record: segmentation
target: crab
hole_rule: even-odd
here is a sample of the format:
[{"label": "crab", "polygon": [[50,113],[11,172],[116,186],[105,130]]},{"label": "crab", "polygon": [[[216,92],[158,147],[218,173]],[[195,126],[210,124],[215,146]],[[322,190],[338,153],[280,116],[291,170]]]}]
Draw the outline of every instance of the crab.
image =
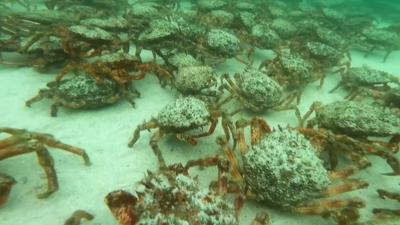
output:
[{"label": "crab", "polygon": [[205,97],[218,97],[218,93],[219,94],[215,88],[218,85],[216,75],[213,68],[209,66],[188,66],[184,67],[180,67],[174,77],[174,85],[178,91],[186,95],[193,95],[200,98]]},{"label": "crab", "polygon": [[182,16],[174,14],[165,19],[154,19],[150,21],[147,29],[140,33],[138,37],[134,42],[136,46],[136,55],[140,60],[140,54],[143,48],[152,51],[154,60],[155,60],[157,56],[161,57],[166,64],[169,64],[168,57],[169,54],[174,54],[174,51],[190,53],[197,57],[198,53],[209,55],[211,54],[205,45],[199,42],[203,42],[205,29],[201,26],[194,22],[192,22]]},{"label": "crab", "polygon": [[126,99],[134,106],[133,98],[139,96],[139,94],[133,86],[129,84],[122,86],[113,80],[107,77],[102,79],[101,83],[97,83],[93,77],[86,73],[82,73],[69,78],[58,81],[53,81],[47,84],[48,88],[40,90],[38,94],[32,98],[26,101],[25,105],[29,107],[33,104],[45,98],[50,98],[53,102],[51,109],[51,116],[56,117],[58,112],[58,107],[62,106],[73,109],[86,109],[103,107],[114,103],[122,99]]},{"label": "crab", "polygon": [[[400,202],[400,194],[381,189],[378,189],[377,191],[381,199],[392,199],[397,201]],[[373,213],[379,215],[385,215],[400,216],[400,209],[391,209],[375,208],[374,210],[373,208]]]},{"label": "crab", "polygon": [[[368,183],[361,180],[345,180],[359,169],[353,165],[334,171],[327,171],[318,155],[318,151],[307,138],[296,129],[289,128],[272,130],[263,119],[256,117],[250,120],[240,120],[236,122],[236,132],[238,144],[232,148],[224,137],[219,137],[217,141],[230,162],[231,182],[227,189],[239,194],[236,200],[237,208],[241,207],[246,197],[286,210],[306,215],[318,215],[338,220],[347,215],[338,213],[343,209],[350,208],[356,211],[366,205],[362,200],[355,198],[339,200],[330,200],[325,198],[368,187]],[[244,128],[251,125],[251,147],[246,145]],[[331,184],[341,181],[345,181],[338,185]]]},{"label": "crab", "polygon": [[391,52],[400,48],[399,41],[400,43],[400,35],[398,35],[398,33],[388,30],[381,28],[371,27],[363,30],[360,38],[361,40],[368,48],[366,51],[365,56],[366,57],[376,49],[384,50],[386,52],[383,58],[383,62],[385,62],[389,56]]},{"label": "crab", "polygon": [[227,11],[223,10],[213,10],[209,12],[204,14],[200,14],[199,19],[201,24],[202,24],[208,27],[228,27],[232,25],[233,25],[234,19],[234,15],[231,13]]},{"label": "crab", "polygon": [[[303,120],[306,121],[309,116],[315,111],[315,117],[307,122],[307,127],[312,128],[318,128],[318,130],[311,129],[309,132],[317,136],[328,136],[327,133],[331,133],[330,141],[332,147],[337,146],[348,153],[352,159],[363,159],[364,154],[376,155],[386,160],[394,171],[386,175],[400,175],[400,161],[395,157],[394,152],[398,152],[400,139],[400,118],[389,109],[370,104],[350,101],[336,101],[324,105],[320,102],[314,102],[311,106],[309,111],[304,115]],[[388,137],[391,139],[388,142],[375,140],[367,137]],[[334,160],[330,162],[336,162],[336,154],[333,153]]]},{"label": "crab", "polygon": [[377,102],[381,104],[394,110],[399,116],[400,114],[400,87],[393,87],[395,88],[390,88],[389,90],[382,92],[375,93],[373,96],[375,97]]},{"label": "crab", "polygon": [[235,57],[235,59],[242,63],[247,64],[249,63],[241,59],[236,56],[242,51],[242,47],[241,40],[233,34],[229,32],[222,29],[220,29],[214,28],[209,31],[206,38],[207,40],[207,44],[209,47],[214,53],[216,55],[220,56],[224,58],[228,58]]},{"label": "crab", "polygon": [[299,105],[301,98],[302,90],[306,84],[316,79],[318,79],[321,77],[315,77],[315,74],[313,74],[313,65],[307,61],[300,55],[294,52],[290,49],[281,49],[275,58],[271,60],[266,60],[260,64],[259,69],[265,68],[265,72],[271,77],[279,83],[283,88],[287,90],[291,90],[292,92],[288,101],[290,103],[294,98]]},{"label": "crab", "polygon": [[[118,221],[120,225],[168,224],[207,225],[211,224],[226,225],[239,225],[238,219],[233,206],[224,197],[225,176],[227,164],[217,157],[212,157],[204,159],[189,161],[184,167],[180,164],[175,164],[154,173],[149,171],[144,179],[141,180],[135,194],[122,190],[113,191],[105,197],[105,201],[113,215]],[[218,185],[221,189],[215,190],[208,188],[201,188],[196,178],[189,177],[188,170],[194,166],[218,166]],[[262,211],[254,220],[251,225],[269,225],[269,215]]]},{"label": "crab", "polygon": [[285,39],[289,39],[293,37],[293,35],[295,35],[297,31],[297,29],[291,22],[284,19],[278,18],[274,20],[273,20],[270,25],[272,29],[276,31],[280,37],[284,38]]},{"label": "crab", "polygon": [[[0,128],[0,133],[5,133],[12,136],[0,140],[0,160],[4,160],[11,157],[34,152],[37,154],[38,160],[46,175],[48,181],[47,186],[47,190],[37,195],[38,198],[46,198],[58,190],[59,186],[56,172],[54,168],[54,162],[46,146],[60,149],[82,157],[86,166],[90,165],[90,161],[88,156],[84,150],[70,145],[65,144],[54,138],[51,134],[32,132],[23,129],[19,129],[4,127]],[[0,172],[0,207],[4,205],[7,201],[12,187],[16,182],[13,178]]]},{"label": "crab", "polygon": [[142,80],[149,72],[154,72],[155,74],[163,85],[172,80],[172,76],[168,70],[157,64],[152,62],[144,63],[134,56],[120,51],[114,53],[106,54],[96,57],[92,57],[85,62],[76,64],[72,63],[66,66],[57,77],[56,80],[59,81],[69,72],[73,70],[83,71],[91,76],[98,82],[99,84],[104,77],[110,78],[122,86],[129,84],[134,80]]},{"label": "crab", "polygon": [[344,86],[349,89],[349,93],[346,98],[351,100],[355,98],[361,94],[372,94],[376,91],[381,91],[389,88],[388,83],[395,83],[400,84],[400,79],[393,75],[383,71],[371,68],[370,66],[364,65],[361,67],[353,67],[349,68],[346,72],[341,73],[342,80],[330,91],[331,93],[340,87]]},{"label": "crab", "polygon": [[50,35],[42,35],[49,29],[47,28],[54,25],[55,21],[62,21],[66,23],[71,23],[67,18],[71,15],[64,13],[54,13],[54,15],[49,15],[48,11],[36,11],[26,15],[13,13],[5,17],[1,18],[1,26],[0,30],[5,32],[10,37],[4,41],[4,46],[2,50],[6,51],[19,52],[20,56],[17,61],[15,60],[5,58],[0,61],[1,64],[20,66],[33,66],[41,70],[57,63],[63,63],[69,59],[69,55],[64,50],[62,44],[62,39],[56,36]]},{"label": "crab", "polygon": [[292,43],[296,43],[292,48],[297,52],[301,52],[302,56],[309,62],[313,65],[314,71],[321,77],[320,82],[320,86],[322,86],[325,78],[326,70],[332,70],[335,72],[339,72],[346,73],[350,67],[351,61],[350,51],[345,51],[339,50],[329,45],[319,42],[307,42],[306,44],[293,42]]},{"label": "crab", "polygon": [[[214,104],[208,104],[201,100],[194,97],[189,96],[187,97],[182,97],[168,104],[159,112],[158,116],[137,126],[131,139],[127,146],[132,147],[140,137],[141,131],[159,128],[152,136],[150,142],[153,151],[157,157],[160,167],[165,167],[165,161],[158,146],[160,139],[167,134],[174,134],[179,139],[193,145],[197,144],[196,138],[212,135],[217,125],[219,117],[222,117],[222,126],[224,129],[226,137],[230,138],[230,132],[233,128],[229,117],[238,112],[237,111],[229,113],[225,112],[214,106]],[[209,126],[209,130],[205,132],[201,130],[199,134],[199,130],[207,126]]]},{"label": "crab", "polygon": [[[88,25],[78,24],[77,20],[72,13],[46,10],[29,13],[29,15],[17,14],[12,14],[2,20],[2,29],[11,35],[20,42],[16,48],[22,54],[34,59],[30,62],[17,62],[16,65],[27,65],[31,64],[39,66],[45,66],[50,65],[54,62],[77,61],[82,58],[98,55],[105,50],[113,52],[126,47],[126,41],[122,41],[116,34],[103,29],[99,27],[95,27]],[[12,65],[12,62],[7,63]]]},{"label": "crab", "polygon": [[267,76],[259,70],[247,68],[244,72],[235,74],[234,79],[236,80],[232,80],[226,73],[223,78],[225,81],[223,87],[230,92],[230,95],[225,101],[235,98],[241,102],[244,108],[248,109],[255,112],[259,112],[267,109],[278,110],[294,110],[299,122],[301,121],[300,113],[297,106],[285,104],[285,99],[283,99],[283,88],[276,82],[268,76]]},{"label": "crab", "polygon": [[59,0],[45,0],[44,3],[48,9],[51,9],[55,11],[59,11],[63,10],[64,11],[69,8],[71,7],[78,6],[82,6],[91,7],[99,11],[100,10],[103,12],[107,12],[111,14],[113,14],[117,12],[130,6],[128,2],[128,0],[118,0],[110,2],[111,1],[101,0],[93,0],[89,2],[78,0],[61,1]]}]

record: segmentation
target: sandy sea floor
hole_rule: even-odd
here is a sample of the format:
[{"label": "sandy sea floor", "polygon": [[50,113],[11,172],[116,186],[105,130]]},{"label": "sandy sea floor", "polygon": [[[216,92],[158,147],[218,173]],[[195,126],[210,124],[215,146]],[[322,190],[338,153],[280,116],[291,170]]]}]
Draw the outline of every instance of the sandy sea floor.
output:
[{"label": "sandy sea floor", "polygon": [[[37,199],[36,194],[45,188],[46,182],[44,174],[37,162],[35,154],[29,154],[5,160],[0,162],[0,170],[14,177],[18,182],[13,189],[8,203],[0,211],[0,225],[52,225],[63,224],[65,219],[76,209],[83,209],[95,215],[95,220],[81,224],[112,225],[117,224],[104,202],[105,194],[117,189],[133,190],[136,182],[142,178],[147,170],[155,170],[157,163],[149,145],[150,133],[144,131],[133,149],[127,147],[127,143],[135,127],[140,123],[151,118],[168,102],[173,100],[179,95],[168,88],[161,88],[155,76],[149,76],[145,79],[136,83],[136,87],[141,93],[141,97],[137,99],[135,110],[127,101],[122,101],[112,106],[97,110],[68,110],[60,107],[58,117],[49,117],[51,101],[45,99],[29,108],[24,105],[25,101],[35,95],[39,89],[45,87],[46,83],[54,79],[54,74],[41,74],[30,68],[15,68],[0,66],[0,127],[24,128],[33,131],[50,133],[63,142],[85,149],[91,158],[92,166],[86,167],[80,157],[55,149],[51,149],[59,179],[60,190],[46,199]],[[400,191],[399,185],[400,181],[399,177],[384,176],[380,174],[391,171],[384,161],[376,157],[370,157],[373,167],[361,172],[356,176],[367,180],[370,184],[368,189],[351,193],[351,196],[357,196],[367,201],[368,207],[363,211],[366,218],[371,216],[370,209],[376,207],[399,207],[398,203],[379,199],[375,191],[378,188],[385,188],[392,191]],[[198,140],[199,144],[193,147],[169,137],[164,138],[160,145],[165,158],[170,163],[214,155],[218,152],[218,147],[215,143],[215,135]],[[288,224],[313,224],[326,225],[335,223],[316,217],[299,216],[288,212],[283,212],[248,200],[243,210],[240,224],[249,224],[257,211],[266,210],[271,213],[273,225]],[[341,89],[331,94],[327,93],[339,82],[339,75],[329,75],[322,89],[318,89],[318,82],[309,85],[304,92],[300,108],[302,115],[314,100],[326,102],[343,99],[345,93]],[[353,66],[367,64],[375,68],[399,75],[400,52],[394,52],[384,64],[382,60],[382,55],[377,53],[365,58],[361,52],[352,52]],[[261,115],[273,126],[289,124],[296,125],[296,121],[292,112],[269,112]],[[241,65],[233,60],[229,60],[218,68],[219,73],[241,71]],[[203,177],[215,177],[216,171],[212,168],[201,172],[201,181],[206,185],[207,180]],[[266,52],[257,52],[260,59]]]}]

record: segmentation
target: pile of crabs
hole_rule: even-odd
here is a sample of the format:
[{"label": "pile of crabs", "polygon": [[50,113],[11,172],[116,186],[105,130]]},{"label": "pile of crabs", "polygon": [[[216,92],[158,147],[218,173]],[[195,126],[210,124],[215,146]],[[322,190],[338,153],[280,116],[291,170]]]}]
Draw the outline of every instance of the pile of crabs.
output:
[{"label": "pile of crabs", "polygon": [[[400,163],[396,154],[400,147],[400,80],[398,76],[367,66],[352,67],[350,50],[364,51],[366,57],[375,50],[384,52],[383,60],[387,60],[391,52],[400,49],[399,25],[378,26],[374,17],[366,12],[303,4],[297,2],[220,0],[181,1],[73,0],[43,0],[39,4],[35,1],[21,0],[17,1],[0,1],[0,64],[10,66],[28,66],[40,71],[57,71],[54,80],[24,104],[28,107],[41,100],[48,99],[52,102],[50,115],[56,118],[60,107],[75,109],[101,108],[125,99],[134,106],[134,99],[141,95],[134,87],[146,81],[145,75],[155,74],[162,86],[179,92],[180,97],[169,103],[155,116],[137,126],[127,145],[133,148],[142,131],[154,130],[148,143],[158,160],[159,170],[148,173],[139,183],[135,193],[119,190],[109,193],[104,200],[120,225],[136,225],[143,224],[238,225],[241,208],[247,198],[295,213],[321,216],[341,225],[352,224],[370,224],[359,222],[360,211],[367,206],[364,200],[350,197],[332,198],[340,194],[367,188],[368,182],[350,177],[371,166],[369,155],[380,156],[392,168],[385,175],[400,176]],[[58,148],[82,157],[86,165],[91,165],[85,150],[61,142],[49,134],[4,127],[0,131],[9,136],[0,140],[0,160],[27,153],[35,152],[48,180],[47,190],[37,196],[44,199],[59,189],[53,160],[47,147]],[[200,138],[215,135],[220,154],[195,160],[168,165],[158,144],[164,136],[169,135],[195,146]],[[316,82],[323,86],[325,76],[339,73],[341,80],[331,92],[341,88],[348,93],[344,100],[327,103],[314,102],[303,115],[298,108],[303,91],[308,84]],[[275,128],[269,127],[263,112],[291,110],[297,119],[297,127],[284,124]],[[204,189],[188,171],[193,167],[212,167],[218,168],[217,180]],[[10,175],[0,173],[0,206],[5,205],[16,182]],[[400,214],[400,209],[374,208],[376,224],[395,220]],[[235,74],[220,74],[217,68],[231,58],[242,64],[245,69]],[[92,219],[91,215],[80,210],[65,224],[79,224],[81,219]],[[267,212],[259,212],[252,225],[262,225],[272,223]],[[379,196],[400,201],[400,195],[387,190],[378,189]],[[258,62],[256,56],[260,50],[272,50],[273,56]],[[154,59],[144,60],[143,51],[151,52]],[[245,117],[243,112],[251,112],[252,118]]]}]

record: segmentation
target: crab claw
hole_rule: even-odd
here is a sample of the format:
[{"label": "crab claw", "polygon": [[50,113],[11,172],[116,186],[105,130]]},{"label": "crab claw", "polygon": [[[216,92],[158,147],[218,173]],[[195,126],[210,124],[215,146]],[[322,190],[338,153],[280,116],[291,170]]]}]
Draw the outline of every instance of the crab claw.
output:
[{"label": "crab claw", "polygon": [[131,194],[127,192],[122,190],[117,190],[119,191],[114,191],[108,194],[105,198],[105,202],[108,206],[114,216],[118,221],[120,225],[132,225],[136,224],[137,220],[137,217],[134,211],[134,207],[137,201],[137,198]]}]

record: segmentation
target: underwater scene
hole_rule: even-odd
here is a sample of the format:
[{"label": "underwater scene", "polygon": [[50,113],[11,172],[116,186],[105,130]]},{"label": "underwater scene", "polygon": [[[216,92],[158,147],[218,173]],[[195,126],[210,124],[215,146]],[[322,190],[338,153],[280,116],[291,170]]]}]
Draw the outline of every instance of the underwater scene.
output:
[{"label": "underwater scene", "polygon": [[388,0],[157,0],[0,0],[0,225],[312,225],[400,225],[400,0]]}]

